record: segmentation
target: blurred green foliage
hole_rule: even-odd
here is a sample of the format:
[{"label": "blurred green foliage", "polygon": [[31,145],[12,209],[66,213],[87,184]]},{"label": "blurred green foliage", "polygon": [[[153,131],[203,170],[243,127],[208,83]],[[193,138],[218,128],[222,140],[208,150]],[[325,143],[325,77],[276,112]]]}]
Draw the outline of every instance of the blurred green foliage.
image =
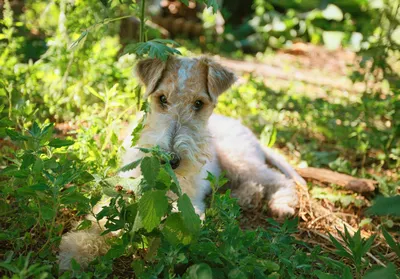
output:
[{"label": "blurred green foliage", "polygon": [[[230,51],[239,48],[249,51],[264,51],[266,47],[279,48],[300,40],[316,44],[323,43],[329,49],[334,49],[340,46],[350,46],[353,50],[368,49],[388,32],[390,38],[398,47],[400,38],[398,25],[399,17],[399,1],[377,0],[373,1],[365,0],[353,0],[349,1],[335,0],[324,1],[318,0],[309,1],[303,0],[296,1],[258,0],[247,2],[246,6],[251,6],[251,10],[244,16],[238,19],[233,17],[237,14],[238,1],[234,0],[226,3],[222,6],[221,11],[228,23],[226,27],[224,41],[221,50]],[[213,44],[216,48],[220,46]]]}]

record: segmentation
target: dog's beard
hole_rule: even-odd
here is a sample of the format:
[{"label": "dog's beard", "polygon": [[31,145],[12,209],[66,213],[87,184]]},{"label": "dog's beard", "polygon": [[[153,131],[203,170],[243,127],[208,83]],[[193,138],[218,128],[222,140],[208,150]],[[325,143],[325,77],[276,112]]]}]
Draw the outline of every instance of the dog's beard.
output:
[{"label": "dog's beard", "polygon": [[138,146],[150,148],[157,145],[164,150],[168,152],[175,152],[181,159],[179,167],[174,170],[177,175],[186,177],[198,174],[205,163],[211,158],[210,141],[211,138],[207,126],[203,124],[187,123],[182,124],[175,121],[174,127],[171,129],[171,124],[173,120],[169,119],[165,115],[162,119],[152,119],[147,122],[139,140]]},{"label": "dog's beard", "polygon": [[181,162],[180,166],[175,170],[176,174],[183,176],[195,175],[199,173],[202,167],[211,157],[211,152],[209,148],[210,136],[208,132],[209,131],[201,133],[191,130],[186,132],[178,134],[175,139],[174,149],[181,157]]}]

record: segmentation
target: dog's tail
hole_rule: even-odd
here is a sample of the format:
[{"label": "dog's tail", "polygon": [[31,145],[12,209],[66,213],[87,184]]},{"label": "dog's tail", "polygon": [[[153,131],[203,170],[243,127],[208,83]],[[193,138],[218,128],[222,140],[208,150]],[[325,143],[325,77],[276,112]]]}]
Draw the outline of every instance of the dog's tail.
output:
[{"label": "dog's tail", "polygon": [[285,159],[283,156],[277,153],[271,149],[266,147],[263,147],[266,158],[267,161],[271,164],[276,167],[283,173],[288,177],[292,179],[298,184],[302,186],[306,186],[306,182],[293,168]]}]

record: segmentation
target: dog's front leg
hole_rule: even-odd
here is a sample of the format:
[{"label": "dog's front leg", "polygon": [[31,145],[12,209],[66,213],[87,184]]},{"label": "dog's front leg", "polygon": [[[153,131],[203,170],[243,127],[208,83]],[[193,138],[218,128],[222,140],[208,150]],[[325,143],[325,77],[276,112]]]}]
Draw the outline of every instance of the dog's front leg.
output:
[{"label": "dog's front leg", "polygon": [[[191,201],[197,215],[198,214],[202,220],[203,218],[204,220],[205,204],[204,200],[207,193],[204,190],[207,185],[208,181],[202,180],[196,180],[196,177],[188,178],[182,177],[178,177],[179,183],[183,193],[187,194]],[[209,183],[208,186],[209,188]]]}]

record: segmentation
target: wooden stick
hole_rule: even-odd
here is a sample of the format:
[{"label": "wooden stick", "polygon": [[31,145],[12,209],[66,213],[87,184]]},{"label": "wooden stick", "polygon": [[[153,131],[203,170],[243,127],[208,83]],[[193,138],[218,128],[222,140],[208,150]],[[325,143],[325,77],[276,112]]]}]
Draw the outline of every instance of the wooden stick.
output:
[{"label": "wooden stick", "polygon": [[325,169],[308,167],[310,168],[298,168],[297,171],[304,179],[308,180],[312,180],[330,184],[335,184],[343,187],[344,188],[358,193],[371,192],[375,190],[375,185],[379,183],[375,180],[369,179],[362,179],[353,177],[349,175],[340,173]]}]

